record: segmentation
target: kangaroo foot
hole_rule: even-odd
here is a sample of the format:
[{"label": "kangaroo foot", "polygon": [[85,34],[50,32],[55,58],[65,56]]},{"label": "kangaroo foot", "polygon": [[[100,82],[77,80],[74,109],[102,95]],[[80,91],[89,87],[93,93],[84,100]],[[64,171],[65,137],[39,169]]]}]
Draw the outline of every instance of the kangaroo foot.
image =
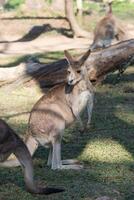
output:
[{"label": "kangaroo foot", "polygon": [[60,167],[61,170],[64,169],[62,170],[67,169],[65,170],[71,169],[76,170],[80,170],[84,168],[83,165],[79,165],[73,164],[74,165],[69,164],[71,165],[61,165],[61,169]]},{"label": "kangaroo foot", "polygon": [[62,165],[69,165],[80,164],[80,161],[75,159],[65,159],[67,160],[62,160]]}]

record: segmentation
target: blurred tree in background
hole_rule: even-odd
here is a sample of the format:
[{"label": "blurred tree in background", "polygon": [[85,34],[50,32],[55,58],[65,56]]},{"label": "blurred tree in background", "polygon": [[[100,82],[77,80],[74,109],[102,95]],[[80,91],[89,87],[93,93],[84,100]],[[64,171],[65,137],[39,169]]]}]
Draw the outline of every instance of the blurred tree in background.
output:
[{"label": "blurred tree in background", "polygon": [[6,0],[0,0],[0,6],[4,6],[4,5],[6,2]]},{"label": "blurred tree in background", "polygon": [[25,0],[26,7],[30,8],[31,9],[42,9],[44,6],[45,1],[43,0]]},{"label": "blurred tree in background", "polygon": [[65,7],[65,0],[52,0],[51,6],[55,9],[57,10],[64,11]]},{"label": "blurred tree in background", "polygon": [[[32,7],[34,8],[36,7],[37,9],[42,7],[46,3],[48,3],[53,9],[61,11],[64,11],[65,5],[65,0],[0,0],[0,6],[3,6],[7,9],[17,9],[20,5],[25,3],[27,5],[32,8]],[[73,2],[74,3],[75,3],[77,11],[78,12],[82,13],[83,7],[83,3],[88,3],[95,2],[106,3],[110,0],[72,0]],[[134,0],[113,0],[114,3],[130,3],[128,2],[133,3],[134,1]],[[67,0],[69,1],[71,0]]]},{"label": "blurred tree in background", "polygon": [[7,0],[6,2],[5,0],[5,3],[4,7],[9,10],[11,9],[15,9],[19,7],[21,4],[25,2],[25,0]]},{"label": "blurred tree in background", "polygon": [[89,37],[89,33],[81,29],[76,20],[74,15],[73,8],[73,0],[65,0],[65,12],[66,18],[67,18],[70,25],[71,30],[73,31],[73,35],[77,37]]}]

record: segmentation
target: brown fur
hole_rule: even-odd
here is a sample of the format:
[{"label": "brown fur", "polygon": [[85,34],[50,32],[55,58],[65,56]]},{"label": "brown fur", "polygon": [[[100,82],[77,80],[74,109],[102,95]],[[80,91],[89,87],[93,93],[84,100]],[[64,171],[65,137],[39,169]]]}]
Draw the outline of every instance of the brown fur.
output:
[{"label": "brown fur", "polygon": [[24,143],[14,131],[9,126],[6,122],[0,119],[0,162],[4,162],[11,153],[14,153],[15,155],[18,159],[19,160],[24,171],[24,177],[27,190],[32,193],[41,194],[49,194],[53,193],[62,192],[63,190],[64,189],[50,188],[45,187],[47,188],[38,187],[35,182],[34,180],[33,173],[33,165],[31,156],[25,144]]},{"label": "brown fur", "polygon": [[[69,65],[68,69],[67,82],[64,84],[55,87],[51,90],[45,95],[39,99],[37,103],[34,106],[31,112],[29,120],[29,136],[26,143],[32,155],[37,148],[38,144],[39,144],[45,147],[49,147],[50,151],[48,161],[48,165],[53,169],[71,169],[69,168],[77,169],[82,166],[75,166],[76,162],[72,160],[62,161],[61,158],[61,142],[63,134],[65,129],[73,123],[76,119],[79,120],[82,129],[83,131],[84,127],[80,117],[81,111],[82,113],[87,106],[88,116],[88,125],[90,122],[93,105],[93,96],[94,92],[93,87],[88,78],[88,73],[85,65],[84,64],[90,53],[89,49],[79,60],[75,60],[66,50],[65,55],[68,61]],[[5,165],[5,163],[2,164]],[[63,164],[66,163],[66,165]]]},{"label": "brown fur", "polygon": [[93,42],[91,45],[91,49],[93,50],[99,48],[104,48],[110,46],[112,42],[114,39],[119,40],[123,40],[125,38],[125,34],[121,27],[118,24],[116,19],[113,15],[112,10],[112,3],[109,3],[109,10],[105,17],[104,17],[100,20],[96,26],[94,33],[94,37]]},{"label": "brown fur", "polygon": [[[86,78],[87,73],[82,75],[85,72],[81,68],[88,56],[90,51],[88,51],[79,61],[75,61],[68,52],[64,52],[68,60],[69,64],[67,79],[68,83],[57,86],[50,91],[47,95],[45,95],[36,103],[31,112],[29,123],[29,128],[32,135],[41,145],[51,147],[53,152],[51,156],[51,161],[47,164],[52,165],[52,169],[62,168],[67,167],[62,165],[61,161],[60,152],[60,145],[64,129],[71,125],[77,118],[80,122],[81,126],[83,126],[81,121],[79,115],[83,109],[79,107],[79,103],[76,107],[75,103],[78,99],[80,95],[83,91],[87,91],[91,92],[91,96],[93,92],[91,83],[89,82],[88,77]],[[91,104],[93,99],[91,98]],[[83,106],[85,107],[87,103]],[[59,153],[54,153],[57,152]]]}]

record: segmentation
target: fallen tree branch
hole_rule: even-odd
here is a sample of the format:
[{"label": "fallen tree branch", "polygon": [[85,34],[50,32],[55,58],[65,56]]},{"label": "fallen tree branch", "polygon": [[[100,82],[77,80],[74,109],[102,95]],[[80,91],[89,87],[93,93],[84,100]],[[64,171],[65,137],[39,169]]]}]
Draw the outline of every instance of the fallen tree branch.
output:
[{"label": "fallen tree branch", "polygon": [[[53,86],[60,83],[64,82],[66,79],[66,71],[68,64],[65,58],[52,63],[46,64],[35,62],[33,62],[23,63],[18,66],[10,68],[0,68],[0,86],[11,83],[17,85],[25,83],[30,80],[33,79],[37,81],[41,87],[46,87]],[[104,76],[113,71],[121,69],[129,65],[133,65],[134,63],[134,39],[124,41],[105,49],[99,51],[93,52],[91,54],[86,62],[86,65],[88,69],[89,79],[95,84],[102,80]]]}]

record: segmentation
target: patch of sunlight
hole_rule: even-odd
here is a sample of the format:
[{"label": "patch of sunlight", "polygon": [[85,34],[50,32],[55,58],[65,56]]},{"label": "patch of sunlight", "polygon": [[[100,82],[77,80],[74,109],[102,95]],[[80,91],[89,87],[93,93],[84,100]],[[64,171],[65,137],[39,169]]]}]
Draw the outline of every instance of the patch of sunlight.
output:
[{"label": "patch of sunlight", "polygon": [[127,68],[128,69],[124,72],[127,74],[130,74],[134,72],[134,69],[133,68],[134,66],[129,66],[131,67]]},{"label": "patch of sunlight", "polygon": [[112,163],[120,163],[125,161],[126,162],[133,162],[134,160],[131,154],[121,145],[117,142],[111,139],[96,139],[94,140],[93,140],[88,143],[80,156],[80,159],[84,161],[96,161]]},{"label": "patch of sunlight", "polygon": [[[25,124],[27,124],[29,116],[29,112],[32,108],[36,101],[43,95],[39,89],[37,88],[39,87],[27,87],[23,88],[23,87],[14,91],[9,94],[5,89],[1,89],[0,92],[1,101],[0,112],[0,118],[2,118],[9,122],[8,123],[12,124],[16,127],[20,129],[23,125],[25,128]],[[23,133],[23,130],[22,131]]]},{"label": "patch of sunlight", "polygon": [[119,119],[132,126],[134,123],[134,111],[132,108],[131,110],[131,106],[130,109],[127,111],[126,109],[123,113],[123,111],[121,112],[117,111],[119,110],[115,111],[115,116],[119,118]]}]

